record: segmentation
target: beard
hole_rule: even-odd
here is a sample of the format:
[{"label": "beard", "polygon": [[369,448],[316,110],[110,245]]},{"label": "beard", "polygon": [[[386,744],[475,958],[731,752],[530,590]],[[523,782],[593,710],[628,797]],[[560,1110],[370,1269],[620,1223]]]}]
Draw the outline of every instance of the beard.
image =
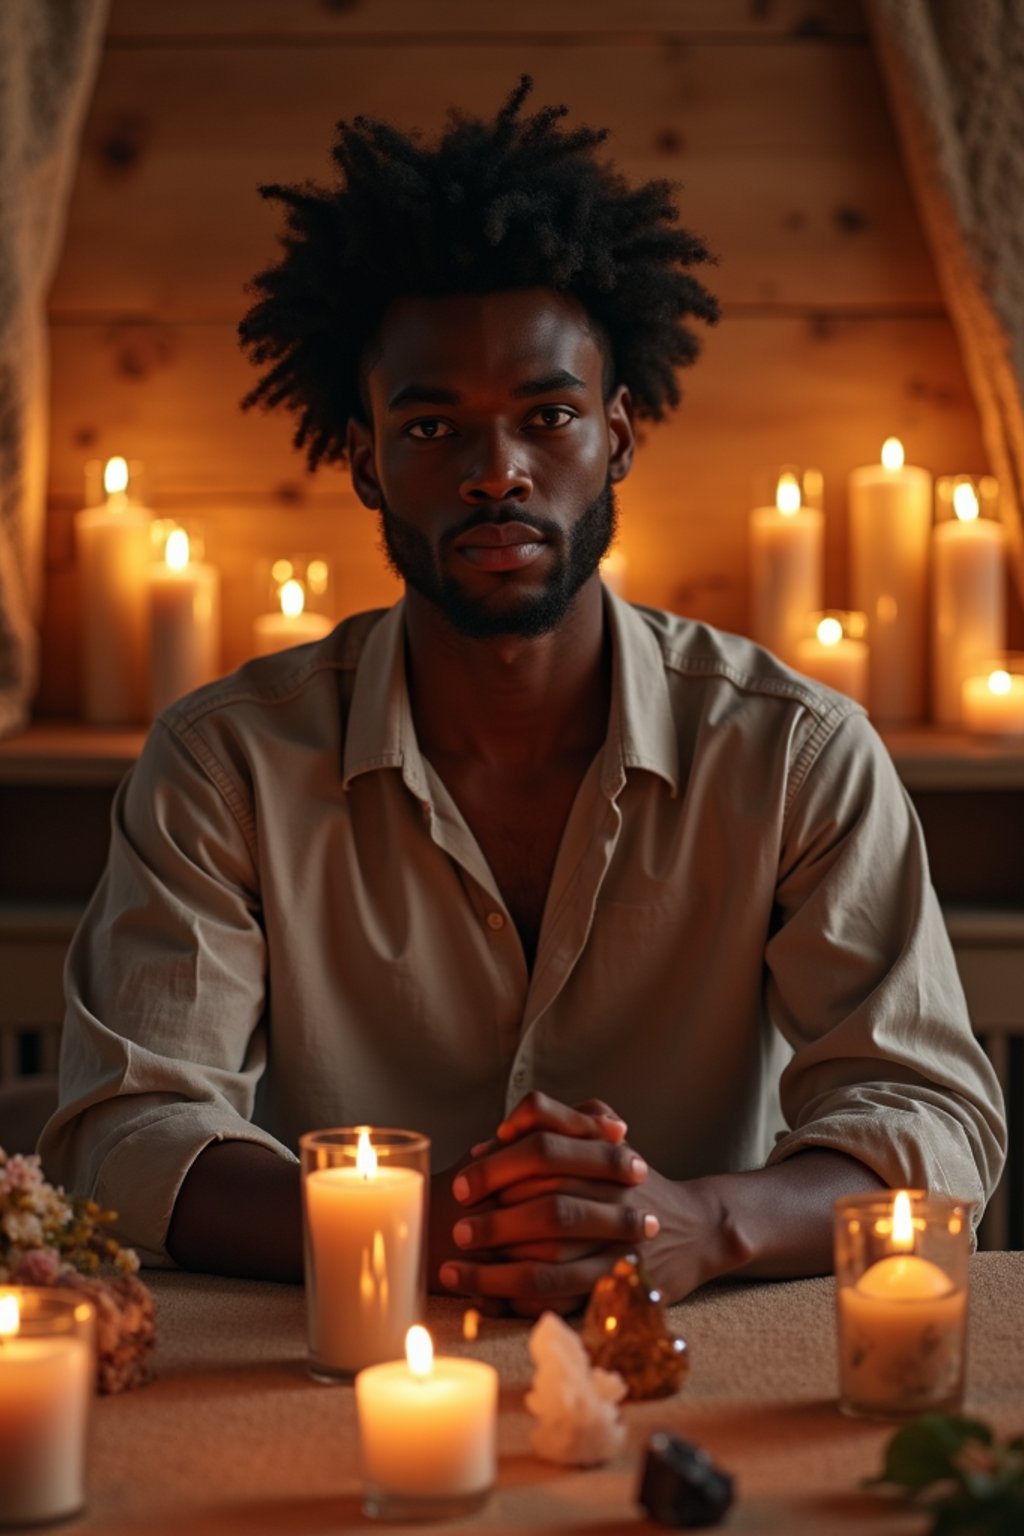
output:
[{"label": "beard", "polygon": [[[532,638],[551,632],[564,621],[578,592],[595,573],[615,538],[618,511],[613,487],[609,479],[598,496],[587,506],[569,533],[567,549],[560,553],[541,590],[521,595],[516,601],[491,601],[468,594],[454,577],[443,571],[427,537],[382,501],[380,512],[381,540],[388,565],[407,586],[432,603],[463,636],[478,639],[506,636]],[[446,536],[446,542],[483,523],[524,523],[556,543],[563,535],[559,524],[513,506],[501,510],[480,508]]]}]

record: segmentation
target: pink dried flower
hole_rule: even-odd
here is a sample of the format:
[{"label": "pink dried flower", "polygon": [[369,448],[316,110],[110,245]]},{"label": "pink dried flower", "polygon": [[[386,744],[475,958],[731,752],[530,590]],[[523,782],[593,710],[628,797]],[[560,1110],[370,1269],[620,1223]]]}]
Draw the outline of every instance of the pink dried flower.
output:
[{"label": "pink dried flower", "polygon": [[10,1276],[13,1284],[51,1286],[56,1282],[61,1268],[61,1260],[56,1250],[49,1248],[36,1248],[24,1254]]}]

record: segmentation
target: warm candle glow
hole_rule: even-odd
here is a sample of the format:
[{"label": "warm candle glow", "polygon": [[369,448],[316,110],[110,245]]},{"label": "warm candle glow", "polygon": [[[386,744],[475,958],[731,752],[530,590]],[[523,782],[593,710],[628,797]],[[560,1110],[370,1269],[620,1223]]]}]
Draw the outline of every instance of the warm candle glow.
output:
[{"label": "warm candle glow", "polygon": [[914,1227],[909,1193],[901,1191],[896,1194],[893,1207],[891,1246],[899,1252],[910,1252],[914,1245]]},{"label": "warm candle glow", "polygon": [[433,1362],[433,1347],[430,1335],[426,1329],[420,1325],[412,1325],[406,1335],[406,1356],[410,1371],[418,1380],[425,1380],[432,1374]]},{"label": "warm candle glow", "polygon": [[897,471],[903,467],[905,458],[903,445],[898,438],[890,437],[883,444],[881,452],[881,461],[884,468],[891,471]]},{"label": "warm candle glow", "polygon": [[988,688],[991,693],[997,695],[1005,695],[1010,693],[1012,685],[1012,680],[1010,675],[1006,670],[998,669],[989,674],[988,681]]},{"label": "warm candle glow", "polygon": [[327,589],[329,578],[329,568],[326,562],[322,560],[311,560],[308,565],[306,574],[310,591],[317,595],[323,595]]},{"label": "warm candle glow", "polygon": [[293,579],[289,579],[282,585],[279,595],[280,604],[282,613],[288,617],[297,617],[303,612],[305,605],[305,594],[301,583]]},{"label": "warm candle glow", "polygon": [[280,586],[293,577],[294,569],[291,560],[282,558],[275,561],[271,569],[272,580]]},{"label": "warm candle glow", "polygon": [[18,1333],[20,1329],[20,1307],[18,1297],[13,1293],[0,1297],[0,1338],[12,1336]]},{"label": "warm candle glow", "polygon": [[185,530],[180,528],[176,528],[169,533],[166,541],[164,556],[166,564],[171,570],[179,571],[185,569],[189,562],[190,554],[189,537]]},{"label": "warm candle glow", "polygon": [[129,477],[127,461],[123,457],[115,456],[107,460],[103,474],[103,480],[104,490],[108,496],[122,494],[126,491]]},{"label": "warm candle glow", "polygon": [[833,617],[826,617],[819,622],[816,632],[818,640],[825,646],[835,646],[843,637],[843,628],[839,620]]},{"label": "warm candle glow", "polygon": [[976,520],[979,516],[979,502],[973,486],[968,482],[962,482],[955,487],[952,498],[954,511],[957,518],[962,521],[969,522]]},{"label": "warm candle glow", "polygon": [[360,1133],[357,1145],[356,1166],[358,1172],[365,1178],[373,1177],[377,1174],[378,1161],[376,1152],[370,1141],[367,1129],[363,1128]]},{"label": "warm candle glow", "polygon": [[471,1342],[476,1340],[479,1334],[480,1314],[476,1308],[468,1308],[464,1315],[463,1322],[463,1338],[467,1341]]},{"label": "warm candle glow", "polygon": [[790,473],[784,473],[779,477],[776,493],[776,507],[785,516],[792,516],[800,509],[801,501],[801,495],[799,483],[794,475]]}]

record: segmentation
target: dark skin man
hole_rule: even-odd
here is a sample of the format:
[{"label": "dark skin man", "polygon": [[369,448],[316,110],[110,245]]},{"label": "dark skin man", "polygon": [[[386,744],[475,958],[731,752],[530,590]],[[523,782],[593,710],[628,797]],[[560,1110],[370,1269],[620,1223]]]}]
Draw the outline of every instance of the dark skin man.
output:
[{"label": "dark skin man", "polygon": [[[420,749],[440,776],[484,853],[532,964],[555,859],[578,788],[607,731],[611,672],[598,563],[610,536],[610,488],[629,473],[634,447],[631,402],[625,386],[607,393],[604,346],[579,303],[548,289],[396,301],[387,311],[364,372],[367,422],[349,424],[352,484],[364,505],[380,513],[390,556],[406,582],[406,653],[409,694]],[[881,1179],[857,1159],[828,1149],[809,1149],[771,1168],[673,1182],[652,1169],[628,1146],[628,1129],[611,1106],[594,1101],[572,1108],[536,1092],[522,1101],[488,1140],[431,1181],[430,1276],[435,1289],[479,1298],[530,1317],[545,1308],[573,1311],[618,1253],[640,1247],[648,1274],[670,1301],[727,1272],[766,1277],[820,1274],[831,1269],[832,1202],[842,1195],[884,1187]],[[178,1194],[167,1244],[185,1267],[302,1278],[299,1171],[261,1146],[218,1141],[197,1157]]]}]

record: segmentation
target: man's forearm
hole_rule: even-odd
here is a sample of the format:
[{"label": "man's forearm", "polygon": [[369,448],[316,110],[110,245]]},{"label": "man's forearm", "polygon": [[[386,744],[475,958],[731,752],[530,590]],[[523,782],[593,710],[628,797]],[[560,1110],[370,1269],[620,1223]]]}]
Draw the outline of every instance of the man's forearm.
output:
[{"label": "man's forearm", "polygon": [[831,1273],[833,1265],[833,1203],[838,1197],[885,1188],[884,1180],[852,1156],[826,1148],[811,1148],[771,1167],[734,1174],[716,1175],[698,1181],[720,1212],[718,1253],[711,1258],[713,1273],[755,1278],[798,1278]]},{"label": "man's forearm", "polygon": [[243,1141],[220,1141],[207,1146],[192,1165],[179,1192],[168,1232],[168,1249],[174,1261],[183,1268],[244,1277],[301,1282],[303,1274],[300,1179],[299,1168],[263,1146]]}]

